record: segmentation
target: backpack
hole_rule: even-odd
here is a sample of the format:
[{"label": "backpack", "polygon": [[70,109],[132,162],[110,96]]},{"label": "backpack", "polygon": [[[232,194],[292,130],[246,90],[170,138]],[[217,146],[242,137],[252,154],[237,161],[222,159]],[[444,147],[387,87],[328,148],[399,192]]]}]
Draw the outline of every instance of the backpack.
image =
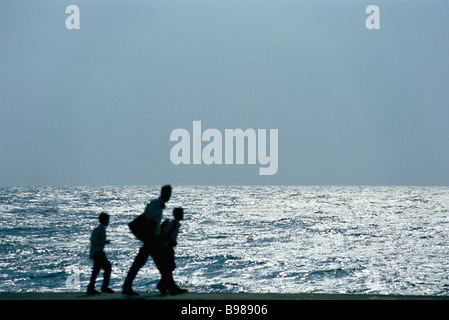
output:
[{"label": "backpack", "polygon": [[144,214],[141,214],[128,224],[128,225],[131,231],[137,239],[142,241],[144,242],[148,242],[154,239],[155,237],[155,230],[157,225],[154,221],[147,219],[146,218]]}]

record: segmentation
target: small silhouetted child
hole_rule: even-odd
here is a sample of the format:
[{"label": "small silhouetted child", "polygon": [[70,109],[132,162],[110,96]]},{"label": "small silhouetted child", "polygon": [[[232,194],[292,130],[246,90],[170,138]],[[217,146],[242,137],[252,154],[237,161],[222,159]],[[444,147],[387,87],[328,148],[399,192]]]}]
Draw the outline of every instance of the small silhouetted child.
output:
[{"label": "small silhouetted child", "polygon": [[99,216],[99,220],[100,224],[92,231],[91,239],[90,240],[91,244],[90,249],[90,257],[93,261],[94,265],[93,270],[87,292],[88,295],[99,294],[99,292],[95,290],[95,285],[96,279],[101,269],[105,270],[104,271],[104,278],[102,287],[101,292],[108,293],[113,293],[114,291],[109,288],[109,283],[111,272],[111,265],[106,256],[104,249],[105,244],[109,244],[109,240],[106,240],[106,228],[109,223],[109,214],[102,212]]},{"label": "small silhouetted child", "polygon": [[180,227],[180,222],[183,218],[184,212],[182,208],[175,208],[173,211],[174,220],[166,219],[161,225],[161,237],[163,253],[160,255],[159,260],[160,269],[162,274],[162,278],[157,287],[162,294],[170,293],[172,295],[184,293],[188,290],[179,288],[175,283],[173,277],[173,272],[176,268],[175,259],[175,253],[174,248],[177,244],[177,239]]}]

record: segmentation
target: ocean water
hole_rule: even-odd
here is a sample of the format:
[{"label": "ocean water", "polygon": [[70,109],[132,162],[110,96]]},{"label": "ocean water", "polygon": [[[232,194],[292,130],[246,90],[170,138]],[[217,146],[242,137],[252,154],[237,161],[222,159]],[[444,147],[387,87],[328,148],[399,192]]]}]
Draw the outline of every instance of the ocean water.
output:
[{"label": "ocean water", "polygon": [[[183,287],[196,292],[327,293],[449,295],[449,187],[388,187],[254,186],[174,186],[172,197],[164,212],[164,217],[171,217],[171,210],[178,205],[184,207],[186,212],[176,248],[177,266],[174,279]],[[159,195],[159,187],[140,186],[118,187],[0,187],[0,291],[18,292],[37,291],[86,291],[93,263],[88,258],[90,232],[98,224],[97,215],[104,210],[112,216],[107,231],[110,242],[105,251],[112,264],[111,288],[119,291],[128,270],[141,245],[129,231],[127,223],[143,211],[147,202]],[[138,274],[134,284],[134,290],[145,291],[154,290],[160,277],[151,257]],[[101,272],[96,282],[99,289],[102,278]]]}]

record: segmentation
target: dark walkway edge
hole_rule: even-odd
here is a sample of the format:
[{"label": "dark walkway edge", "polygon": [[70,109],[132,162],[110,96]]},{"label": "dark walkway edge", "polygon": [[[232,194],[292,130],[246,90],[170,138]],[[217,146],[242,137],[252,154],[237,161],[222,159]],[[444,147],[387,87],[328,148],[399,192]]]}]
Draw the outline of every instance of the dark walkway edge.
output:
[{"label": "dark walkway edge", "polygon": [[218,301],[223,300],[231,301],[256,300],[260,301],[267,300],[449,300],[449,296],[401,295],[376,295],[354,294],[322,294],[294,293],[288,294],[266,293],[189,293],[173,296],[163,296],[156,292],[140,292],[138,297],[131,297],[118,293],[89,296],[82,292],[44,292],[11,293],[5,292],[0,292],[0,300],[182,300],[199,301],[214,300]]}]

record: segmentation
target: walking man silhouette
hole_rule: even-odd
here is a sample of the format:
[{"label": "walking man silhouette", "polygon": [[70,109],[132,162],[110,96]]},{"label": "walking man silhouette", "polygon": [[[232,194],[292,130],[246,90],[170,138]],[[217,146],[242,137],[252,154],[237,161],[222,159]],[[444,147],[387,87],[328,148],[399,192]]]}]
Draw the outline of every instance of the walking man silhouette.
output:
[{"label": "walking man silhouette", "polygon": [[106,240],[106,228],[109,223],[109,215],[103,211],[99,216],[100,223],[93,231],[91,236],[90,257],[94,263],[93,269],[89,285],[88,284],[87,294],[90,295],[99,294],[99,292],[95,290],[95,285],[96,279],[101,269],[105,270],[104,271],[104,278],[102,287],[101,292],[108,293],[113,293],[114,291],[109,288],[109,283],[111,272],[111,265],[106,256],[104,249],[105,244],[109,243],[109,240]]},{"label": "walking man silhouette", "polygon": [[[161,228],[162,212],[165,207],[165,203],[168,202],[171,196],[172,189],[170,185],[166,185],[162,187],[160,197],[151,201],[147,205],[143,214],[144,221],[146,225],[145,236],[142,240],[144,242],[135,259],[128,273],[122,288],[122,293],[128,295],[135,296],[139,294],[132,290],[132,283],[141,267],[146,263],[149,255],[151,255],[158,269],[160,264],[159,262],[162,251],[162,243],[159,237],[161,233]],[[160,270],[161,274],[162,276],[162,271]]]}]

